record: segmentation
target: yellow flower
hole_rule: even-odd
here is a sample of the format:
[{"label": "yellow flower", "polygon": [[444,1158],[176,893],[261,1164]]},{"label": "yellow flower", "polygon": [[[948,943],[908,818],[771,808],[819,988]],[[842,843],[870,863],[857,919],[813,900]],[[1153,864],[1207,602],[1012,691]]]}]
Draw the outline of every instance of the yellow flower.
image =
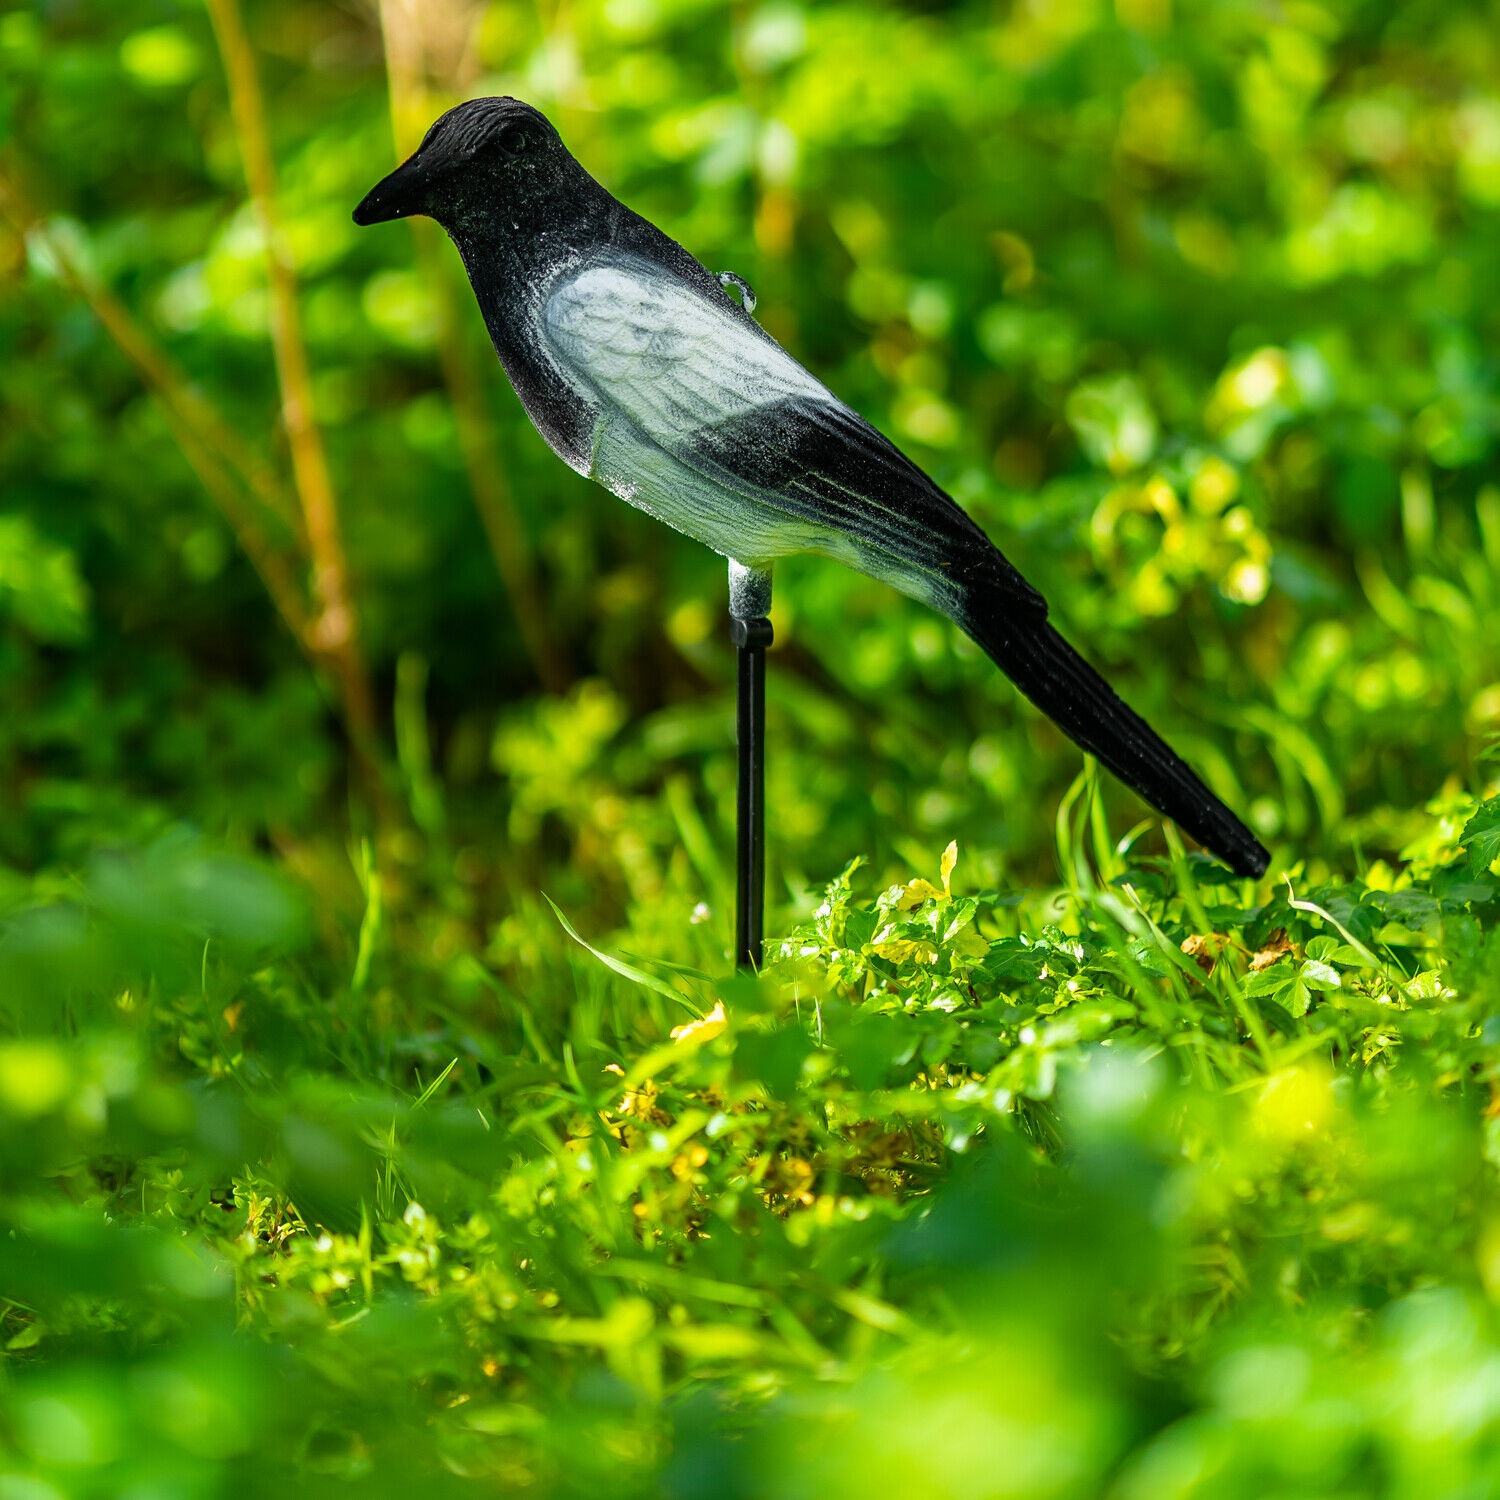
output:
[{"label": "yellow flower", "polygon": [[706,1016],[671,1029],[670,1036],[672,1040],[698,1044],[709,1040],[723,1032],[728,1024],[723,1001],[719,1000]]},{"label": "yellow flower", "polygon": [[942,900],[945,892],[939,890],[925,879],[918,877],[905,886],[897,903],[898,909],[904,911],[913,910],[929,900]]}]

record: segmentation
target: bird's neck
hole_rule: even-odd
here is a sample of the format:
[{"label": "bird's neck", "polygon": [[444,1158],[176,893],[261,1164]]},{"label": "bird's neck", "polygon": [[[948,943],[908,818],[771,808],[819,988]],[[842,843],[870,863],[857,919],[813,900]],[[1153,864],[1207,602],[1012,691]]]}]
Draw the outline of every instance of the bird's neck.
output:
[{"label": "bird's neck", "polygon": [[557,267],[575,254],[572,235],[547,231],[530,233],[507,224],[486,222],[449,231],[463,262],[473,290],[496,347],[508,364],[510,347],[528,341],[531,320],[538,309],[545,285],[550,281]]},{"label": "bird's neck", "polygon": [[564,461],[580,472],[588,472],[591,417],[543,351],[538,329],[546,293],[558,271],[578,257],[577,236],[553,231],[532,236],[501,232],[449,230],[459,251],[493,345],[511,383],[538,430]]}]

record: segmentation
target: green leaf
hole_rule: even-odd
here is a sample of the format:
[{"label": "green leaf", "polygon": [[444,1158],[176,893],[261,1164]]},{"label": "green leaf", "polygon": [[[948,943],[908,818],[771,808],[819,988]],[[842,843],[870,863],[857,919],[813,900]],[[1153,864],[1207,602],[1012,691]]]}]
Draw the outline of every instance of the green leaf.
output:
[{"label": "green leaf", "polygon": [[86,637],[88,628],[89,590],[78,569],[74,553],[44,537],[27,518],[19,516],[0,517],[0,618],[9,615],[36,640],[55,645],[76,645]]},{"label": "green leaf", "polygon": [[46,1333],[45,1327],[39,1320],[33,1319],[26,1323],[6,1342],[5,1347],[8,1351],[18,1352],[35,1348],[43,1341]]},{"label": "green leaf", "polygon": [[1245,994],[1256,998],[1273,997],[1286,988],[1294,981],[1296,976],[1290,962],[1283,960],[1267,968],[1251,974],[1245,982]]},{"label": "green leaf", "polygon": [[1469,867],[1472,873],[1482,873],[1500,856],[1500,797],[1493,797],[1482,803],[1465,825],[1461,835],[1461,840],[1467,851]]},{"label": "green leaf", "polygon": [[1300,977],[1275,997],[1278,1003],[1282,1005],[1293,1018],[1299,1019],[1306,1015],[1310,1007],[1311,999],[1310,990]]},{"label": "green leaf", "polygon": [[703,1009],[663,980],[621,958],[594,947],[581,936],[558,906],[544,891],[543,896],[559,923],[570,938],[613,972],[682,1006],[696,1017],[702,1018]]},{"label": "green leaf", "polygon": [[1329,964],[1313,959],[1309,959],[1302,964],[1299,976],[1299,982],[1314,990],[1323,991],[1335,990],[1341,988],[1341,978],[1338,972]]},{"label": "green leaf", "polygon": [[1407,982],[1404,988],[1407,995],[1411,1000],[1422,1001],[1439,1000],[1445,998],[1450,992],[1445,985],[1439,970],[1430,969],[1420,972]]}]

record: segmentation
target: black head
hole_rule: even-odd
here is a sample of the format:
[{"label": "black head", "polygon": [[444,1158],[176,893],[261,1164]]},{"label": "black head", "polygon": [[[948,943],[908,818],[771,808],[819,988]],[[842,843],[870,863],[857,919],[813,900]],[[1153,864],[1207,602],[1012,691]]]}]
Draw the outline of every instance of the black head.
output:
[{"label": "black head", "polygon": [[540,204],[557,196],[560,186],[576,175],[587,180],[548,120],[533,107],[508,96],[470,100],[448,111],[431,127],[416,153],[373,188],[353,211],[355,224],[368,225],[417,214],[431,216],[451,232],[485,216],[531,217]]}]

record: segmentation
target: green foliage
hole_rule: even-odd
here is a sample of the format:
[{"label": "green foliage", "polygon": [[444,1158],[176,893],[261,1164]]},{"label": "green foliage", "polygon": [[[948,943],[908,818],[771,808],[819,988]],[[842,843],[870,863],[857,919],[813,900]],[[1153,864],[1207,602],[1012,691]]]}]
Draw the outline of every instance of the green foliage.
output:
[{"label": "green foliage", "polygon": [[927,1496],[1482,1494],[1496,1477],[1500,1415],[1488,1373],[1500,1355],[1492,998],[1500,970],[1500,879],[1453,851],[1419,878],[1410,868],[1246,901],[1206,860],[1148,863],[1021,901],[966,890],[950,845],[937,883],[918,877],[873,894],[851,866],[756,982],[651,968],[605,953],[578,961],[571,1004],[543,1018],[466,956],[415,969],[383,944],[375,875],[354,977],[330,989],[310,984],[288,895],[251,868],[169,845],[130,871],[102,871],[78,901],[14,914],[0,952],[47,957],[25,983],[6,976],[16,1037],[0,1046],[4,1325],[12,1372],[4,1461],[55,1493],[107,1496],[147,1484],[215,1494],[529,1488],[545,1494],[800,1496],[836,1490]]},{"label": "green foliage", "polygon": [[[1495,5],[1084,0],[1027,5],[449,0],[364,7],[244,0],[277,171],[278,245],[293,273],[354,614],[328,609],[308,553],[306,470],[287,451],[263,224],[246,200],[247,127],[230,112],[220,40],[199,0],[79,0],[0,13],[0,987],[0,1497],[491,1494],[1084,1500],[1486,1495],[1500,1490],[1500,1209],[1495,1194],[1500,802],[1487,756],[1500,722],[1500,399],[1500,9]],[[1270,882],[1232,882],[1091,773],[948,626],[873,582],[811,559],[779,570],[771,678],[772,952],[759,981],[729,976],[733,784],[722,564],[556,465],[504,388],[448,247],[400,227],[357,233],[348,210],[394,158],[389,56],[404,133],[461,95],[513,91],[546,108],[591,170],[705,260],[754,284],[764,325],[928,467],[1052,599],[1059,622],[1277,850]]]},{"label": "green foliage", "polygon": [[[1037,8],[755,5],[727,20],[690,5],[582,3],[551,12],[447,0],[424,10],[421,44],[443,89],[512,89],[549,108],[591,169],[711,263],[749,278],[768,327],[928,465],[1054,599],[1060,620],[1273,840],[1340,869],[1348,839],[1390,856],[1415,832],[1410,807],[1465,769],[1500,720],[1500,663],[1487,622],[1500,573],[1496,379],[1496,63],[1492,7],[1317,6],[1266,20],[1255,6],[1085,1]],[[157,723],[200,741],[239,736],[250,707],[223,692],[307,672],[174,434],[178,430],[55,269],[58,244],[106,282],[227,423],[280,469],[264,265],[207,17],[195,3],[12,10],[0,26],[7,151],[47,231],[0,249],[22,283],[3,308],[5,361],[0,614],[31,632],[6,656],[6,700],[56,705],[45,746],[0,740],[9,779],[76,758],[79,737],[99,756]],[[629,757],[636,788],[722,781],[724,702],[719,563],[558,469],[505,392],[446,245],[414,262],[407,229],[357,233],[347,210],[392,157],[379,37],[363,12],[260,0],[246,18],[260,49],[284,221],[377,698],[390,702],[401,657],[429,663],[432,760],[473,824],[496,799],[482,746],[537,686],[473,505],[439,349],[451,297],[458,358],[541,585],[539,629],[577,680],[607,679],[621,721],[646,732]],[[918,607],[829,563],[785,569],[772,693],[782,777],[778,858],[792,889],[825,881],[855,848],[886,862],[973,826],[1011,873],[1045,875],[1048,795],[1066,787],[1072,763],[982,660]],[[120,832],[158,811],[283,842],[330,790],[328,729],[299,702],[276,751],[310,772],[245,776],[243,800],[210,777],[184,797],[181,759],[139,742],[108,771]],[[560,760],[507,827],[520,861],[589,855],[597,831],[535,808],[564,802],[570,764]],[[11,854],[30,866],[88,845],[98,792],[49,809]],[[599,871],[599,917],[618,919],[633,893]]]}]

